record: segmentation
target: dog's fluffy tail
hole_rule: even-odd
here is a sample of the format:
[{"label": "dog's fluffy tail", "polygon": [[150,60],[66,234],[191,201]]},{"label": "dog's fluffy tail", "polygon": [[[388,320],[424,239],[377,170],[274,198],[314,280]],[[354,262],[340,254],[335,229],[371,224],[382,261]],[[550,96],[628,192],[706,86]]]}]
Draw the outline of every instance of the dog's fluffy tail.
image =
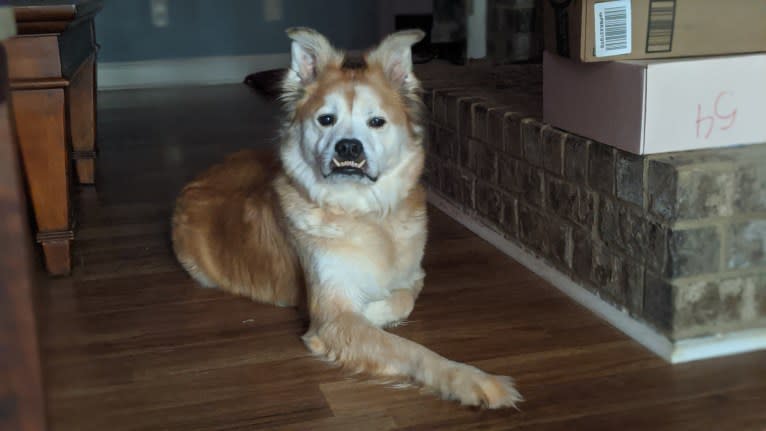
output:
[{"label": "dog's fluffy tail", "polygon": [[387,332],[370,324],[364,317],[351,312],[343,312],[324,323],[314,323],[304,337],[304,342],[313,353],[338,363],[344,367],[376,377],[407,379],[435,392],[443,398],[456,400],[465,405],[482,406],[490,408],[499,408],[515,406],[522,398],[515,388],[510,377],[488,374],[475,367],[449,360],[416,343]]}]

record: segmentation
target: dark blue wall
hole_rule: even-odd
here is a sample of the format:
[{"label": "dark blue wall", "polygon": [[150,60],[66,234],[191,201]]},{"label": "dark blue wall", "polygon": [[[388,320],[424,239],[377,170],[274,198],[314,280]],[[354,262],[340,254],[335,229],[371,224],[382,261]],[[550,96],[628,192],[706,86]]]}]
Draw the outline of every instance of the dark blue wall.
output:
[{"label": "dark blue wall", "polygon": [[377,2],[369,0],[283,0],[283,15],[280,21],[264,22],[262,0],[169,0],[169,26],[161,28],[153,27],[150,14],[150,0],[106,0],[104,8],[96,18],[97,38],[102,47],[98,58],[102,62],[130,61],[215,56],[285,53],[289,51],[289,43],[284,33],[285,28],[298,25],[313,27],[326,35],[334,45],[347,49],[367,48],[378,40]]}]

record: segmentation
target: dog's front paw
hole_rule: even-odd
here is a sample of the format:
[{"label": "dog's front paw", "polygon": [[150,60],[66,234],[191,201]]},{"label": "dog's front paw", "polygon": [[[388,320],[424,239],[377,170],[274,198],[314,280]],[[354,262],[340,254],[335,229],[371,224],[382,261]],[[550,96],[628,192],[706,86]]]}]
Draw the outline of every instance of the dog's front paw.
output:
[{"label": "dog's front paw", "polygon": [[314,333],[307,333],[303,335],[302,339],[304,343],[311,353],[315,355],[322,356],[327,355],[327,349],[324,342]]},{"label": "dog's front paw", "polygon": [[396,326],[409,316],[413,309],[414,305],[414,298],[411,291],[407,290],[395,290],[388,298],[370,303],[364,309],[363,314],[370,323],[378,327],[389,327]]},{"label": "dog's front paw", "polygon": [[479,406],[494,409],[509,407],[515,407],[517,403],[523,401],[523,398],[515,388],[512,380],[509,376],[491,375],[471,366],[461,364],[448,372],[447,387],[442,387],[442,392],[445,397],[458,400],[462,405]]},{"label": "dog's front paw", "polygon": [[399,317],[393,313],[393,311],[387,300],[379,300],[367,304],[363,312],[364,317],[373,325],[377,327],[384,327],[396,321]]}]

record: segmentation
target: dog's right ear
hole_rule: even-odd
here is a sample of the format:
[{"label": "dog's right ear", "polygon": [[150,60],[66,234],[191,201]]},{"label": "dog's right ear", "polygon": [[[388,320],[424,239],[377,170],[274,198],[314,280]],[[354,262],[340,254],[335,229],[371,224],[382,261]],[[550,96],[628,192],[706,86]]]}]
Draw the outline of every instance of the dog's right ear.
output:
[{"label": "dog's right ear", "polygon": [[314,81],[325,66],[333,62],[339,61],[340,54],[336,51],[325,37],[313,29],[302,27],[288,28],[286,32],[289,38],[292,39],[291,54],[291,65],[290,70],[287,75],[287,79],[296,81],[294,84],[306,85]]}]

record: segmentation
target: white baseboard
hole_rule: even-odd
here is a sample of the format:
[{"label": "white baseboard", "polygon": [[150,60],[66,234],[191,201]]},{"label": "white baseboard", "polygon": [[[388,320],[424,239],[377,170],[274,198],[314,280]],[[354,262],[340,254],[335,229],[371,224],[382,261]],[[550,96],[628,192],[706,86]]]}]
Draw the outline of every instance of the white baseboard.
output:
[{"label": "white baseboard", "polygon": [[259,71],[280,68],[288,66],[290,57],[288,53],[257,55],[208,57],[127,62],[99,62],[97,68],[98,88],[102,90],[144,88],[172,86],[216,85],[222,84],[241,83],[247,75]]},{"label": "white baseboard", "polygon": [[752,351],[766,349],[766,328],[738,331],[720,335],[682,340],[675,343],[649,326],[639,321],[598,297],[541,259],[535,256],[469,216],[460,209],[436,193],[429,191],[428,196],[429,202],[479,236],[553,285],[574,300],[605,320],[618,329],[667,361],[673,363],[679,363]]},{"label": "white baseboard", "polygon": [[680,340],[675,343],[673,354],[671,362],[678,363],[748,352],[753,351],[766,349],[766,329],[762,328],[737,331],[719,335]]}]

